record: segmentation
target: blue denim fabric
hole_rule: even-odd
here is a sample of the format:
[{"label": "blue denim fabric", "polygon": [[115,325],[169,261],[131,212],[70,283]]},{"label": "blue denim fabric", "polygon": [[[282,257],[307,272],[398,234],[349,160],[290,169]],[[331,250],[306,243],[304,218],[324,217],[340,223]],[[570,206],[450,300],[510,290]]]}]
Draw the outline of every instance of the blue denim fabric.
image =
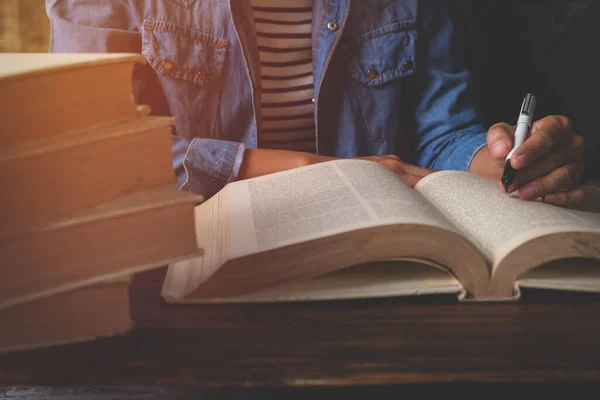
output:
[{"label": "blue denim fabric", "polygon": [[[397,154],[420,166],[436,169],[467,170],[473,157],[485,144],[485,131],[470,101],[468,72],[464,69],[461,43],[456,39],[446,0],[315,0],[313,12],[313,56],[315,116],[318,153],[342,157]],[[245,149],[260,147],[257,136],[260,126],[260,67],[252,13],[248,0],[45,0],[51,24],[50,52],[141,52],[152,69],[135,71],[134,82],[136,102],[151,105],[154,114],[168,114],[176,117],[176,135],[173,140],[174,167],[181,188],[210,196],[237,177]]]}]

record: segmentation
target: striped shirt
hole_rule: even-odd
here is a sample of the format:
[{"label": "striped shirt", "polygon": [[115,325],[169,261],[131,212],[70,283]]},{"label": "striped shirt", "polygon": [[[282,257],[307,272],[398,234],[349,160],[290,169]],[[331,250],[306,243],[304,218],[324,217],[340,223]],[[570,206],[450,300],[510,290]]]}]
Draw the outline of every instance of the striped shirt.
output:
[{"label": "striped shirt", "polygon": [[265,148],[316,152],[316,140],[314,120],[312,56],[312,0],[251,0],[256,29],[261,65],[261,77],[262,95],[261,99],[262,121],[262,128],[259,134],[259,147]]}]

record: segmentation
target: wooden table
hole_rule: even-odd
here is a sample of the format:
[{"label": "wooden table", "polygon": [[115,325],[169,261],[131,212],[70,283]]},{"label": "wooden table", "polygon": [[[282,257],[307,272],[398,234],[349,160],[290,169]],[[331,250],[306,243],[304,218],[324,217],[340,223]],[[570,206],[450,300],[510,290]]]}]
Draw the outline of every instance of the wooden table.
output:
[{"label": "wooden table", "polygon": [[182,388],[387,385],[421,383],[443,384],[453,382],[478,384],[488,382],[600,382],[600,295],[538,292],[526,293],[520,303],[500,304],[458,304],[454,296],[431,296],[389,299],[258,305],[164,306],[158,294],[165,270],[158,270],[136,276],[131,288],[132,315],[137,325],[131,334],[85,343],[0,356],[0,386],[63,385],[137,387],[177,387]]}]

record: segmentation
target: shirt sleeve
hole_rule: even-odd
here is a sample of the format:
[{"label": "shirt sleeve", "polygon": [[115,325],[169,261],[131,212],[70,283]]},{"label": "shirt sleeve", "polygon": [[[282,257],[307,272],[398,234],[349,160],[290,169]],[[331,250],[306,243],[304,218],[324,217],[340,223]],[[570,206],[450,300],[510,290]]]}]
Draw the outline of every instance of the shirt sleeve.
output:
[{"label": "shirt sleeve", "polygon": [[213,195],[223,187],[237,178],[243,159],[245,148],[243,143],[211,139],[197,138],[189,141],[177,136],[173,136],[173,147],[174,167],[178,180],[179,188],[190,192],[203,194],[207,198]]},{"label": "shirt sleeve", "polygon": [[437,170],[468,170],[473,159],[477,152],[486,145],[486,131],[474,107],[470,86],[470,76],[464,64],[463,46],[453,25],[448,1],[431,0],[421,3],[424,14],[420,31],[419,57],[424,68],[418,73],[415,94],[416,102],[416,129],[417,137],[416,156],[418,165]]},{"label": "shirt sleeve", "polygon": [[[62,53],[66,52],[79,53],[88,52],[93,53],[118,52],[141,53],[141,37],[131,5],[125,0],[98,0],[81,2],[81,0],[46,0],[46,9],[51,25],[50,52]],[[172,142],[173,166],[178,182],[178,188],[211,197],[225,185],[237,178],[242,162],[245,148],[242,143],[211,139],[198,138],[189,141],[175,135]],[[154,104],[161,104],[155,97],[163,93],[146,89],[154,84],[151,80],[152,76],[145,72],[134,73],[133,82],[133,90],[137,104],[149,104],[155,112]]]}]

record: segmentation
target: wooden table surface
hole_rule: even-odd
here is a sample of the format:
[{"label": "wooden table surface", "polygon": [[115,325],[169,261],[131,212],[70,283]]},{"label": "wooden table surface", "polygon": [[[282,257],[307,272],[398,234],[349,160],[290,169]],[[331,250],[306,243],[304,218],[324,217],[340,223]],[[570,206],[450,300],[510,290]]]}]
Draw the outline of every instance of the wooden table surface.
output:
[{"label": "wooden table surface", "polygon": [[412,383],[487,382],[600,382],[600,295],[548,292],[528,292],[519,303],[491,304],[459,304],[454,296],[429,296],[406,298],[255,305],[170,306],[163,304],[159,294],[165,270],[161,269],[136,276],[131,288],[131,309],[137,328],[127,335],[76,344],[0,356],[0,386],[103,385],[126,387],[178,387],[189,388],[377,385]]}]

